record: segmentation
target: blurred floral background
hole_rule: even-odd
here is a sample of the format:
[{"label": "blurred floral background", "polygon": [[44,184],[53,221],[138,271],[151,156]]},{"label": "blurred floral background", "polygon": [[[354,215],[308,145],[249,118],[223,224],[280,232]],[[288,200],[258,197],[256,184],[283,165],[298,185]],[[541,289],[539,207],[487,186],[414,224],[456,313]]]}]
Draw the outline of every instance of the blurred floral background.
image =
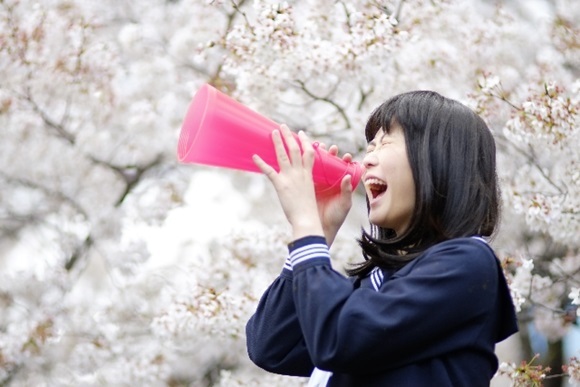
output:
[{"label": "blurred floral background", "polygon": [[[272,119],[355,155],[359,161],[365,147],[363,129],[370,111],[392,95],[414,89],[431,89],[469,105],[485,118],[496,137],[504,203],[502,227],[493,244],[503,264],[519,314],[521,332],[497,348],[502,363],[493,385],[540,386],[580,385],[580,336],[578,329],[580,293],[580,8],[575,0],[296,0],[292,1],[202,0],[0,0],[0,349],[0,386],[303,386],[306,380],[269,374],[250,364],[245,351],[244,325],[264,289],[283,267],[289,234],[271,187],[262,175],[177,162],[176,152],[181,124],[194,93],[206,82]],[[331,251],[337,271],[361,257],[355,240],[367,223],[363,192],[358,191],[352,212]]]}]

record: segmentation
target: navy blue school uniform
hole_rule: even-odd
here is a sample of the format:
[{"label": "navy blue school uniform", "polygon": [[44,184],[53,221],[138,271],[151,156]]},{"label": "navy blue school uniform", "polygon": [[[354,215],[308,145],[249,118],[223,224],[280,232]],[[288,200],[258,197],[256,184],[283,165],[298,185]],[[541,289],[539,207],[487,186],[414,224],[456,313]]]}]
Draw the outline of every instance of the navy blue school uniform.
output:
[{"label": "navy blue school uniform", "polygon": [[517,321],[510,293],[497,258],[491,248],[481,238],[457,238],[437,244],[399,270],[392,273],[376,268],[364,279],[347,278],[332,269],[327,245],[321,236],[310,236],[298,240],[289,245],[290,254],[282,272],[266,291],[246,327],[248,355],[255,364],[268,371],[285,375],[310,376],[315,367],[332,373],[327,386],[413,386],[487,386],[499,367],[494,345],[517,331]]}]

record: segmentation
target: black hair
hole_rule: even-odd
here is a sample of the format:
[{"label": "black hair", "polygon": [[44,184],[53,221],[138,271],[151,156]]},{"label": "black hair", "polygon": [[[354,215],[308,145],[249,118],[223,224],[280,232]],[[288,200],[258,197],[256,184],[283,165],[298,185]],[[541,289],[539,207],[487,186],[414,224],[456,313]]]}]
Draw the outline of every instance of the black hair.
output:
[{"label": "black hair", "polygon": [[363,250],[364,262],[355,265],[347,270],[350,275],[364,276],[375,266],[390,269],[399,269],[436,243],[454,238],[477,235],[490,237],[494,232],[500,215],[500,194],[496,170],[495,143],[491,132],[483,120],[469,108],[458,102],[431,91],[415,91],[398,95],[386,101],[372,113],[364,131],[368,143],[372,140],[380,129],[388,133],[397,123],[403,130],[407,152],[415,184],[415,206],[409,226],[400,236],[393,230],[371,225],[370,233],[363,229],[359,243]]}]

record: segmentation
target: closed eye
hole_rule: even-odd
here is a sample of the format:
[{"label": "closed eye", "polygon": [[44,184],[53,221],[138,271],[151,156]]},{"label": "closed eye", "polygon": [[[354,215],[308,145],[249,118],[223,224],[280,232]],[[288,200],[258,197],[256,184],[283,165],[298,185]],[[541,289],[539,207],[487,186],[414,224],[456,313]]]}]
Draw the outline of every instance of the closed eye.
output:
[{"label": "closed eye", "polygon": [[374,145],[374,144],[368,147],[366,151],[367,154],[373,152],[374,150],[383,148],[387,145],[392,144],[392,142],[390,141],[382,141],[378,146],[378,147]]},{"label": "closed eye", "polygon": [[377,139],[374,139],[368,143],[368,146],[366,152],[367,154],[372,152],[376,149],[380,149],[384,147],[386,145],[393,143],[392,139],[391,139],[387,133],[382,133],[382,134],[378,140],[378,147],[377,144]]}]

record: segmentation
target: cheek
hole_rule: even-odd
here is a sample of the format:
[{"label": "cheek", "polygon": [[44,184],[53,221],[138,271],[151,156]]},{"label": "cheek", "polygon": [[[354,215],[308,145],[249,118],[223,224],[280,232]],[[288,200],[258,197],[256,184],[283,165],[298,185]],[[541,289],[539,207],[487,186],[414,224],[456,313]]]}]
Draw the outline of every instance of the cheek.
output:
[{"label": "cheek", "polygon": [[[399,188],[399,193],[406,204],[406,207],[415,207],[415,184],[412,171],[407,159],[406,162],[400,167],[399,171],[399,180],[400,184]],[[400,157],[406,158],[406,154],[404,154]]]},{"label": "cheek", "polygon": [[409,200],[413,205],[414,207],[415,201],[415,185],[412,173],[409,169],[409,171],[407,177],[406,189]]}]

